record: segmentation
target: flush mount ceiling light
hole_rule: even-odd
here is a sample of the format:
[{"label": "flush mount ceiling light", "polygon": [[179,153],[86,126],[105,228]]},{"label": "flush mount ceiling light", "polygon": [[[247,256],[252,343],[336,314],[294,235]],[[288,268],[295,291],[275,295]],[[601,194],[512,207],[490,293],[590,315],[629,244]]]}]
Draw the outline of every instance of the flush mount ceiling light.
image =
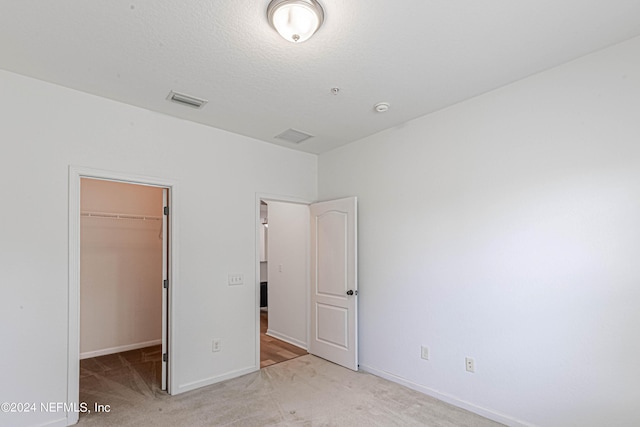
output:
[{"label": "flush mount ceiling light", "polygon": [[322,24],[324,19],[324,13],[320,4],[315,0],[272,0],[267,9],[267,14],[269,22],[278,33],[285,39],[291,42],[297,43],[302,42],[310,38]]}]

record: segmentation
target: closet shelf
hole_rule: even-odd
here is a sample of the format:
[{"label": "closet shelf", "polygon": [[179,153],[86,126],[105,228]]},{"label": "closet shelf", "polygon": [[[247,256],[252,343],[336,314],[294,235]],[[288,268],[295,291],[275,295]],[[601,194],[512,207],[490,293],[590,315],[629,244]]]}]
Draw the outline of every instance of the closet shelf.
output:
[{"label": "closet shelf", "polygon": [[122,213],[91,212],[87,211],[84,211],[80,213],[82,217],[95,218],[115,219],[122,220],[134,220],[157,221],[161,221],[163,217],[159,216],[154,216],[138,215]]}]

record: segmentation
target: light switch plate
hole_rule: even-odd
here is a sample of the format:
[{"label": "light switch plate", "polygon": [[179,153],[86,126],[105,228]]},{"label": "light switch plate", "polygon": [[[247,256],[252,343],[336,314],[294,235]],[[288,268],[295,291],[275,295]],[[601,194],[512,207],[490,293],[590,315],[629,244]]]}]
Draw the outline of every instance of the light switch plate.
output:
[{"label": "light switch plate", "polygon": [[229,274],[228,277],[228,285],[232,286],[239,285],[243,285],[244,281],[243,275],[241,274]]}]

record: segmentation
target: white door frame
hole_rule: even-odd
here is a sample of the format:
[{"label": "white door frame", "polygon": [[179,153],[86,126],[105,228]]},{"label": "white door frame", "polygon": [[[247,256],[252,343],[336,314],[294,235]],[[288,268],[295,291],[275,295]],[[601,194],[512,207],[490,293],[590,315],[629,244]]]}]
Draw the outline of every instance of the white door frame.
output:
[{"label": "white door frame", "polygon": [[[255,369],[260,370],[260,249],[259,247],[261,226],[260,215],[260,202],[263,200],[267,202],[271,201],[307,205],[311,205],[314,201],[289,196],[266,193],[256,193],[255,208],[255,258],[256,262],[255,271],[255,295],[256,301],[255,322],[256,326],[255,365]],[[308,340],[310,331],[309,312],[310,299],[309,290],[310,285],[309,268],[307,264],[306,285],[305,283],[306,293],[306,300],[305,304],[307,328],[307,351],[308,349]]]},{"label": "white door frame", "polygon": [[176,336],[175,313],[177,305],[177,293],[176,286],[178,274],[178,185],[176,181],[153,177],[75,166],[69,166],[69,209],[68,214],[69,226],[68,230],[69,234],[68,327],[68,361],[67,402],[71,410],[67,412],[67,425],[72,425],[78,423],[79,413],[73,409],[79,407],[80,326],[80,182],[81,178],[101,179],[126,183],[158,187],[169,189],[169,205],[171,210],[169,217],[169,289],[168,296],[169,302],[168,325],[169,339],[168,345],[169,353],[168,370],[167,374],[170,379],[167,390],[169,394],[178,394],[178,381],[175,374],[175,357],[178,340]]}]

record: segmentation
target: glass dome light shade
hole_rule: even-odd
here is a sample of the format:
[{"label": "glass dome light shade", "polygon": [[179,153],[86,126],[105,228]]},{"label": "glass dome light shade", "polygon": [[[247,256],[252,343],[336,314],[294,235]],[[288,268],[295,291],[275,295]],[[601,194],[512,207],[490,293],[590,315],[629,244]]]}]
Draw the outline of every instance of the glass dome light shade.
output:
[{"label": "glass dome light shade", "polygon": [[324,13],[322,7],[314,0],[274,0],[269,4],[267,12],[269,21],[279,34],[288,41],[296,43],[302,42],[308,39],[315,33],[322,23],[324,18]]}]

